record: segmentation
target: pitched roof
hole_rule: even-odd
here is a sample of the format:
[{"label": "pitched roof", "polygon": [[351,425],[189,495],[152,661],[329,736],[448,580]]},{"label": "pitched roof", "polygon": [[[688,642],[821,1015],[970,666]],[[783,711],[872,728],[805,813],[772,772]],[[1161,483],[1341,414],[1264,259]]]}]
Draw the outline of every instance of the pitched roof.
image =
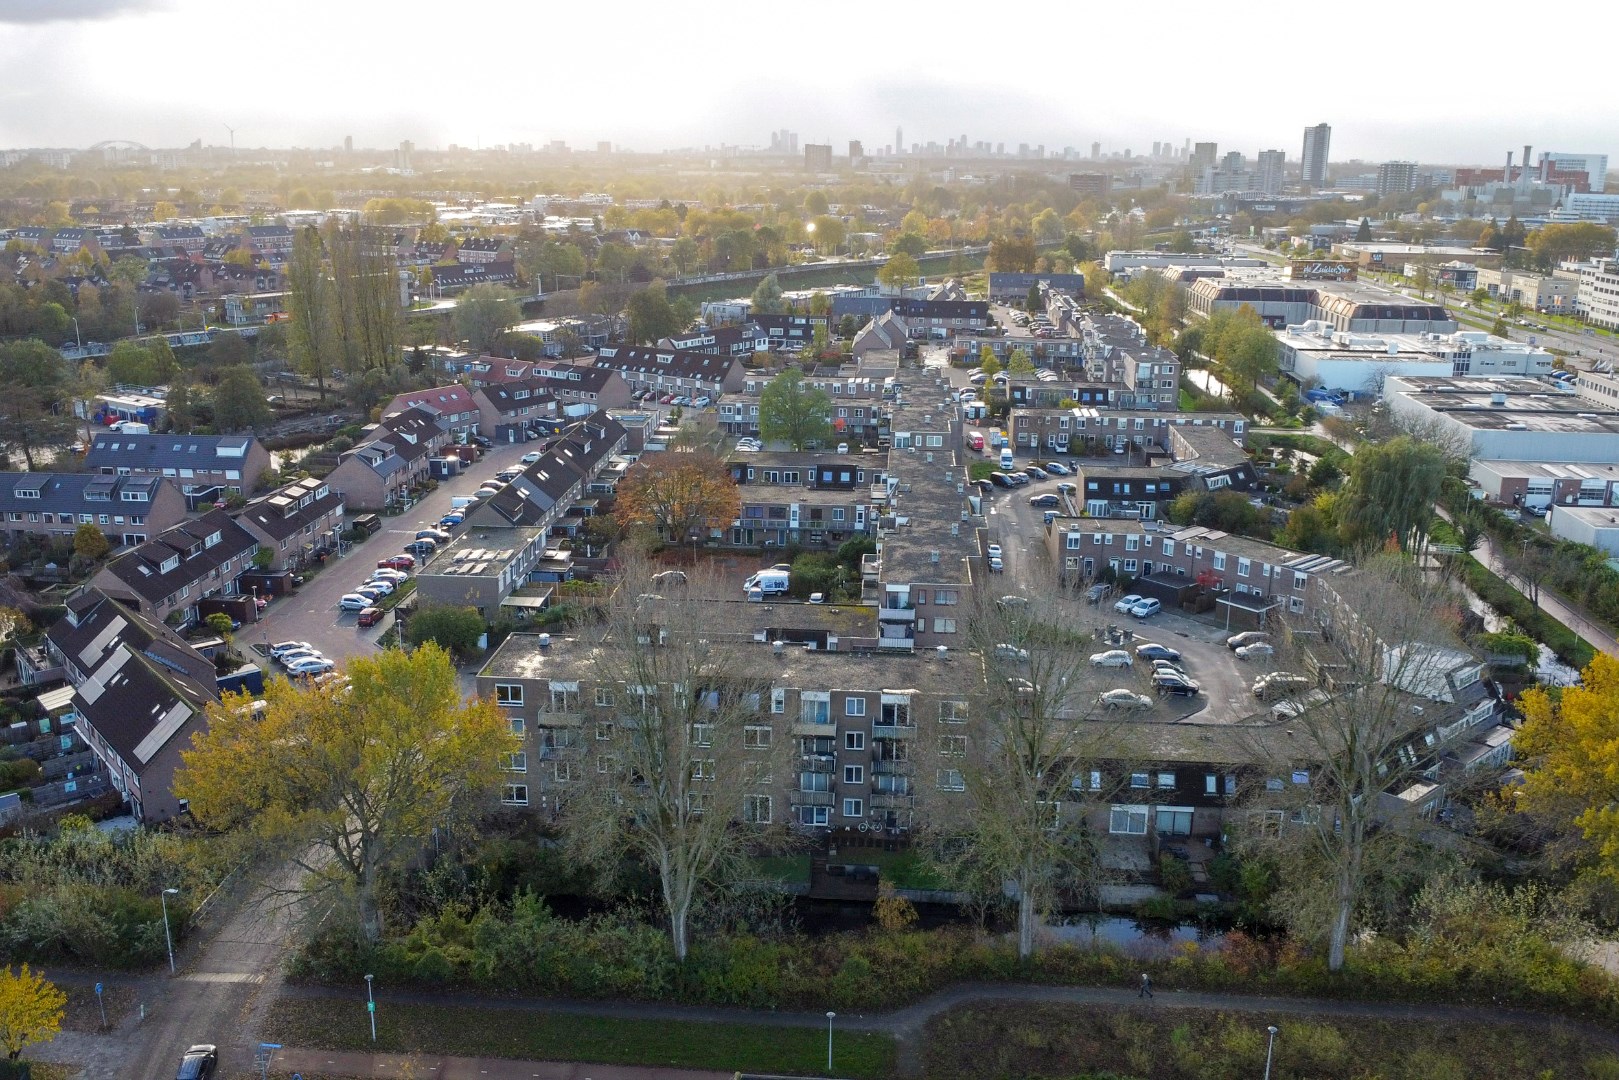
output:
[{"label": "pitched roof", "polygon": [[905,318],[978,319],[988,319],[990,305],[983,301],[928,300],[898,298],[894,302],[893,309],[895,313]]},{"label": "pitched roof", "polygon": [[330,488],[323,479],[306,478],[285,485],[248,503],[236,516],[277,541],[299,533],[306,525],[344,507],[343,493]]},{"label": "pitched roof", "polygon": [[551,384],[542,379],[529,379],[522,381],[512,381],[493,383],[480,389],[481,393],[498,412],[505,413],[516,413],[539,406],[548,412],[554,411],[555,400],[550,392]]},{"label": "pitched roof", "polygon": [[56,650],[67,659],[73,676],[75,708],[125,762],[138,771],[219,697],[213,664],[166,627],[136,613],[91,586],[69,603],[69,614],[52,626],[48,636]]},{"label": "pitched roof", "polygon": [[432,443],[443,434],[434,416],[423,409],[413,407],[386,416],[366,432],[363,441],[344,455],[344,460],[354,456],[363,457],[378,474],[387,475],[402,467],[404,463],[424,456],[430,452]]},{"label": "pitched roof", "polygon": [[186,586],[206,579],[226,562],[251,553],[258,547],[258,541],[223,509],[214,509],[196,518],[180,522],[110,562],[103,571],[116,578],[134,594],[151,603],[162,601]]},{"label": "pitched roof", "polygon": [[723,378],[740,362],[739,358],[686,350],[660,350],[637,346],[611,345],[600,348],[593,361],[593,365],[619,371],[662,375],[668,377],[699,378],[714,380]]},{"label": "pitched roof", "polygon": [[577,484],[594,476],[614,449],[626,436],[626,429],[604,411],[597,411],[584,419],[565,428],[541,458],[479,507],[474,525],[526,526],[543,524],[547,514]]},{"label": "pitched roof", "polygon": [[57,474],[38,472],[0,472],[0,512],[17,511],[41,511],[59,513],[110,512],[115,508],[127,509],[123,493],[144,493],[146,498],[137,502],[146,506],[157,499],[162,485],[169,482],[160,476],[110,476],[94,473]]},{"label": "pitched roof", "polygon": [[240,469],[257,442],[253,435],[185,435],[123,434],[115,432],[100,432],[93,436],[85,461],[88,470],[114,472],[118,467],[148,469],[175,468],[228,469],[233,463]]},{"label": "pitched roof", "polygon": [[448,414],[474,412],[477,408],[468,389],[457,382],[448,385],[399,394],[392,402],[392,407],[400,409],[419,408],[436,417]]}]

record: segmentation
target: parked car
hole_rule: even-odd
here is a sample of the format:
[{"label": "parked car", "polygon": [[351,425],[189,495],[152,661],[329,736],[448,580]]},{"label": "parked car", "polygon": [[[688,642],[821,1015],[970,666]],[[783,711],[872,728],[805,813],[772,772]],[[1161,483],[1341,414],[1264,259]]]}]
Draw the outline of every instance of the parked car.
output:
[{"label": "parked car", "polygon": [[1133,663],[1130,653],[1124,650],[1115,649],[1093,654],[1089,658],[1092,665],[1100,667],[1132,667]]},{"label": "parked car", "polygon": [[1097,703],[1107,707],[1121,708],[1149,708],[1153,703],[1152,698],[1124,688],[1119,688],[1103,692],[1097,696]]},{"label": "parked car", "polygon": [[1249,631],[1232,635],[1226,639],[1227,647],[1234,650],[1253,643],[1269,641],[1269,635],[1263,632],[1255,631]]},{"label": "parked car", "polygon": [[1007,659],[1021,662],[1029,659],[1029,651],[1009,643],[1001,643],[994,646],[995,656],[999,659]]},{"label": "parked car", "polygon": [[177,1072],[177,1080],[210,1080],[217,1068],[218,1062],[217,1046],[210,1044],[197,1044],[192,1046],[185,1052]]},{"label": "parked car", "polygon": [[1200,692],[1200,687],[1198,683],[1182,675],[1167,671],[1154,673],[1152,681],[1156,691],[1160,694],[1182,696],[1194,696]]},{"label": "parked car", "polygon": [[1239,659],[1250,660],[1269,658],[1275,654],[1275,649],[1273,645],[1267,642],[1260,641],[1241,646],[1235,650],[1235,654]]},{"label": "parked car", "polygon": [[336,665],[332,660],[322,657],[300,659],[287,667],[289,675],[300,677],[305,677],[317,675],[333,671]]},{"label": "parked car", "polygon": [[979,479],[981,480],[971,481],[971,486],[976,488],[981,494],[988,494],[994,490],[994,484],[992,480],[986,479]]},{"label": "parked car", "polygon": [[365,582],[361,589],[382,589],[384,595],[390,595],[397,590],[398,583],[390,578],[378,577],[374,576]]},{"label": "parked car", "polygon": [[1272,672],[1255,679],[1251,688],[1254,695],[1262,700],[1270,697],[1285,695],[1312,686],[1312,680],[1303,675],[1286,672]]},{"label": "parked car", "polygon": [[1027,484],[1031,481],[1028,476],[1021,472],[1014,472],[1006,474],[1015,486],[1022,486]]},{"label": "parked car", "polygon": [[1013,481],[1011,475],[1000,471],[994,471],[990,473],[990,481],[997,486],[1008,488],[1015,486]]},{"label": "parked car", "polygon": [[372,580],[384,580],[397,584],[409,579],[409,574],[396,569],[379,567],[372,575]]},{"label": "parked car", "polygon": [[471,442],[481,448],[487,450],[492,448],[494,444],[489,438],[480,434],[474,434],[469,437]]},{"label": "parked car", "polygon": [[1030,465],[1023,470],[1024,474],[1032,480],[1043,480],[1049,478],[1048,474],[1038,465]]},{"label": "parked car", "polygon": [[1050,474],[1060,476],[1065,476],[1072,475],[1072,470],[1060,462],[1053,461],[1044,463],[1045,470]]},{"label": "parked car", "polygon": [[1043,493],[1038,495],[1031,496],[1029,500],[1031,506],[1044,509],[1055,509],[1060,508],[1061,504],[1060,498],[1056,494],[1050,493]]},{"label": "parked car", "polygon": [[311,644],[306,641],[283,641],[272,644],[269,649],[270,657],[279,660],[285,653],[297,650],[312,650]]},{"label": "parked car", "polygon": [[378,560],[377,569],[390,569],[407,573],[415,568],[417,561],[413,555],[406,553],[402,553],[383,560]]},{"label": "parked car", "polygon": [[1144,598],[1138,594],[1128,594],[1118,600],[1114,605],[1114,610],[1119,613],[1126,614],[1137,604],[1141,602]]},{"label": "parked car", "polygon": [[1146,598],[1130,608],[1129,614],[1138,619],[1146,619],[1160,612],[1162,607],[1161,601],[1155,598]]},{"label": "parked car", "polygon": [[458,511],[452,511],[444,515],[439,521],[440,527],[452,527],[457,526],[465,520],[464,514]]},{"label": "parked car", "polygon": [[1077,495],[1077,485],[1066,482],[1057,484],[1057,489],[1059,493],[1073,496]]},{"label": "parked car", "polygon": [[988,566],[990,571],[997,573],[1004,571],[1004,563],[1003,559],[997,556],[988,558]]},{"label": "parked car", "polygon": [[694,399],[694,406],[698,408],[707,408],[711,403],[711,399],[707,395],[703,396],[700,396]]},{"label": "parked car", "polygon": [[322,657],[322,653],[311,647],[285,651],[278,659],[283,666],[289,665],[305,659]]},{"label": "parked car", "polygon": [[1181,659],[1181,653],[1175,649],[1154,643],[1142,643],[1137,646],[1135,650],[1137,656],[1147,660],[1160,660],[1177,661]]},{"label": "parked car", "polygon": [[520,459],[523,465],[531,465],[538,462],[543,455],[537,451],[533,451],[525,454]]},{"label": "parked car", "polygon": [[997,543],[991,543],[986,546],[985,553],[988,558],[1002,558],[1003,552],[1001,545]]},{"label": "parked car", "polygon": [[358,627],[371,627],[380,622],[384,614],[382,609],[375,607],[367,607],[359,612],[357,623]]},{"label": "parked car", "polygon": [[417,531],[414,538],[418,540],[429,539],[438,542],[445,542],[452,538],[450,533],[445,530],[437,528],[424,528]]},{"label": "parked car", "polygon": [[410,543],[407,547],[423,558],[431,557],[437,549],[437,541],[430,538],[421,538]]},{"label": "parked car", "polygon": [[367,597],[369,602],[368,606],[375,603],[384,597],[391,594],[393,590],[393,584],[379,581],[369,581],[353,589],[353,594]]},{"label": "parked car", "polygon": [[996,602],[999,607],[1003,609],[1026,608],[1028,604],[1027,598],[1016,595],[1005,595],[998,598]]},{"label": "parked car", "polygon": [[1151,665],[1153,674],[1166,673],[1182,677],[1189,678],[1187,671],[1182,665],[1172,661],[1159,659],[1151,661]]},{"label": "parked car", "polygon": [[339,601],[339,609],[346,611],[360,611],[373,605],[373,597],[356,592],[343,595]]}]

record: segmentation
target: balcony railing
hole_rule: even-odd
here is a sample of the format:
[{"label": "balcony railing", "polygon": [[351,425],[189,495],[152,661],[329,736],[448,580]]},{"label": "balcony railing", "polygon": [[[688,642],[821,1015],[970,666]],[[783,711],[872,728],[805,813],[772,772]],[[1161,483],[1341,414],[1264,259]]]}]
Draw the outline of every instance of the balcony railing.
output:
[{"label": "balcony railing", "polygon": [[873,724],[873,738],[908,738],[916,736],[916,729],[915,724],[910,722],[900,723],[886,723],[879,721]]},{"label": "balcony railing", "polygon": [[878,610],[878,616],[879,622],[893,622],[910,623],[915,621],[915,605],[909,602],[904,602],[889,600],[884,600]]},{"label": "balcony railing", "polygon": [[835,805],[835,795],[831,792],[814,792],[798,791],[793,793],[792,801],[793,805],[816,806],[823,806],[830,807]]}]

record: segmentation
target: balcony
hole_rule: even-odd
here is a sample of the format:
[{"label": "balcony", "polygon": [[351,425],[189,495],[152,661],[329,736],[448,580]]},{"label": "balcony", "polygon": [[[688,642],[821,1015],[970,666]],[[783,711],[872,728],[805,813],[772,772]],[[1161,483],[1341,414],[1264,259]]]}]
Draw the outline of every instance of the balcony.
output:
[{"label": "balcony", "polygon": [[861,556],[861,573],[863,581],[874,582],[878,580],[880,569],[880,556],[875,553],[868,553]]},{"label": "balcony", "polygon": [[883,627],[883,633],[877,640],[877,647],[884,649],[914,651],[914,632],[908,624],[901,632],[893,632],[890,627]]},{"label": "balcony", "polygon": [[910,761],[905,760],[874,758],[871,768],[872,775],[911,775]]},{"label": "balcony", "polygon": [[878,792],[872,794],[869,798],[869,804],[872,809],[882,810],[887,809],[909,810],[914,809],[915,801],[915,795]]},{"label": "balcony", "polygon": [[798,791],[793,793],[792,804],[796,806],[820,806],[831,807],[835,805],[836,797],[833,792],[814,792]]},{"label": "balcony", "polygon": [[791,733],[796,736],[835,736],[837,732],[837,722],[828,714],[809,713],[801,715],[792,725]]},{"label": "balcony", "polygon": [[881,599],[878,611],[879,622],[913,622],[915,618],[915,603],[909,599],[908,594],[889,592]]},{"label": "balcony", "polygon": [[872,735],[873,739],[913,738],[917,732],[914,724],[908,721],[904,723],[887,723],[879,721],[873,724]]}]

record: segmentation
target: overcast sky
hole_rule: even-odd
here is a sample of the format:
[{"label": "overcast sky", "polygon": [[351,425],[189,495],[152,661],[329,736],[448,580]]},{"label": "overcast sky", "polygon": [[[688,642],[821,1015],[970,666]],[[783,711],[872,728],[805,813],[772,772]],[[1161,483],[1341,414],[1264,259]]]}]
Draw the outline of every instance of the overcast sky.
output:
[{"label": "overcast sky", "polygon": [[1541,31],[1481,18],[1479,8],[1388,2],[1117,2],[1105,11],[1077,2],[1006,4],[827,0],[806,4],[685,0],[286,0],[261,4],[203,0],[0,0],[0,147],[80,146],[123,138],[155,147],[229,143],[232,125],[238,146],[334,146],[351,134],[357,147],[390,146],[407,137],[423,147],[562,140],[589,149],[602,138],[631,149],[767,143],[772,129],[789,128],[804,142],[862,140],[870,152],[891,143],[898,125],[908,142],[968,140],[1149,152],[1152,141],[1212,140],[1246,155],[1277,147],[1296,160],[1306,124],[1332,123],[1331,157],[1496,164],[1509,148],[1619,154],[1619,96],[1603,87],[1612,35],[1594,32],[1612,12],[1588,0],[1553,6],[1558,27]]}]

